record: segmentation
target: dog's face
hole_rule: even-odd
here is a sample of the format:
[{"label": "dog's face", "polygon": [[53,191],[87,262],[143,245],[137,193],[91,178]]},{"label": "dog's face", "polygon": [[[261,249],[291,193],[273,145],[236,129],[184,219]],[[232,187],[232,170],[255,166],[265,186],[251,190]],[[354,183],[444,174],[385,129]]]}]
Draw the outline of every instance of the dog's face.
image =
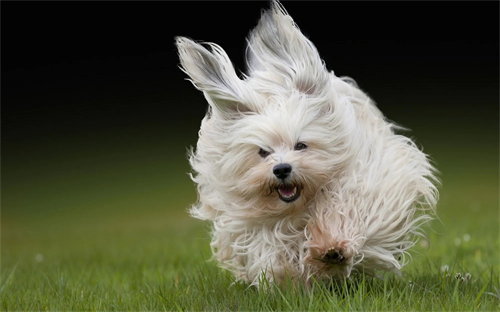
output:
[{"label": "dog's face", "polygon": [[335,162],[330,161],[332,150],[330,146],[331,134],[327,125],[328,119],[323,116],[319,106],[314,107],[305,103],[311,100],[297,92],[288,97],[267,97],[266,106],[257,113],[244,114],[234,121],[233,133],[228,134],[231,141],[225,153],[222,157],[222,161],[230,166],[221,167],[221,176],[229,176],[234,173],[232,179],[236,192],[249,201],[253,199],[259,198],[260,205],[271,209],[280,208],[284,205],[303,205],[314,197],[319,188],[335,173]]},{"label": "dog's face", "polygon": [[353,114],[343,102],[334,84],[348,85],[327,71],[314,45],[302,34],[279,4],[274,1],[272,9],[264,13],[258,25],[251,33],[248,39],[247,60],[249,71],[243,80],[238,77],[228,57],[222,48],[214,44],[207,44],[211,51],[189,39],[181,37],[176,38],[182,70],[188,74],[192,83],[203,92],[210,106],[201,128],[196,154],[191,162],[198,175],[197,183],[209,185],[212,189],[223,193],[238,205],[257,207],[261,213],[276,213],[288,207],[302,207],[313,198],[322,186],[343,170],[353,150],[347,138],[355,128]]}]

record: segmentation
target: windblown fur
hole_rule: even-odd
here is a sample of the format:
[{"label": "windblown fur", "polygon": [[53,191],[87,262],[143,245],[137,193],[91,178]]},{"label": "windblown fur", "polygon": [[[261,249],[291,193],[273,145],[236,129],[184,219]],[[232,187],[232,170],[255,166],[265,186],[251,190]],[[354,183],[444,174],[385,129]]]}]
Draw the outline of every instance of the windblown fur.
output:
[{"label": "windblown fur", "polygon": [[223,48],[213,43],[200,44],[183,37],[175,38],[182,68],[196,88],[202,91],[209,104],[208,113],[202,121],[196,151],[190,152],[190,162],[194,172],[192,177],[198,188],[199,200],[190,210],[193,217],[213,222],[211,246],[215,257],[223,267],[233,272],[237,278],[258,286],[263,275],[280,284],[286,277],[306,284],[313,275],[316,279],[349,276],[353,269],[371,273],[382,270],[398,272],[407,263],[408,249],[414,245],[419,235],[421,225],[432,218],[437,200],[434,170],[426,156],[409,138],[395,133],[396,126],[386,121],[374,103],[352,80],[327,71],[315,47],[301,32],[278,2],[273,2],[270,10],[264,12],[257,26],[249,35],[247,53],[248,73],[240,80]]}]

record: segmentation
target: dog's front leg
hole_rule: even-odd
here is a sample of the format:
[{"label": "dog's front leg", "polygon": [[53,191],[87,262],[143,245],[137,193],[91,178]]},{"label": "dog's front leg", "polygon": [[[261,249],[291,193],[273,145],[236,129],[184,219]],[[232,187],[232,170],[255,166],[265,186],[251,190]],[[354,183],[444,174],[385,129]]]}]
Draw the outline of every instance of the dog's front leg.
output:
[{"label": "dog's front leg", "polygon": [[331,222],[326,218],[311,220],[307,226],[308,238],[306,245],[309,250],[309,254],[305,259],[306,263],[311,265],[311,274],[319,277],[326,276],[349,277],[354,263],[354,258],[356,252],[353,246],[353,240],[346,235],[347,233],[343,232],[339,226]]}]

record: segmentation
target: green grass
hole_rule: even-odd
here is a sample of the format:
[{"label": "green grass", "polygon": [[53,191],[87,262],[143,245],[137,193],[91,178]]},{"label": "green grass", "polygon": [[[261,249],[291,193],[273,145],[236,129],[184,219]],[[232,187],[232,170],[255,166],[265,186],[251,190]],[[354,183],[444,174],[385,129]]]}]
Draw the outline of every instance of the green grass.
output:
[{"label": "green grass", "polygon": [[[181,157],[185,150],[180,149],[177,157],[164,158],[168,152],[143,148],[131,151],[127,158],[113,157],[113,153],[96,152],[78,157],[81,151],[52,157],[48,151],[44,158],[21,157],[4,160],[2,193],[2,240],[0,296],[0,308],[5,311],[174,310],[182,311],[205,310],[291,310],[296,311],[329,310],[396,311],[401,310],[492,311],[500,309],[500,249],[498,203],[498,154],[482,157],[482,161],[472,166],[467,157],[452,157],[434,148],[443,176],[439,214],[441,220],[433,223],[427,240],[417,243],[411,262],[404,270],[401,278],[388,273],[380,279],[357,275],[350,280],[329,287],[316,283],[310,292],[290,287],[263,293],[235,280],[226,272],[221,270],[210,259],[208,224],[188,217],[185,208],[196,199],[193,186],[184,172],[188,170],[187,163]],[[472,275],[467,282],[455,277],[456,273]],[[101,159],[99,167],[93,166],[98,154]]]}]

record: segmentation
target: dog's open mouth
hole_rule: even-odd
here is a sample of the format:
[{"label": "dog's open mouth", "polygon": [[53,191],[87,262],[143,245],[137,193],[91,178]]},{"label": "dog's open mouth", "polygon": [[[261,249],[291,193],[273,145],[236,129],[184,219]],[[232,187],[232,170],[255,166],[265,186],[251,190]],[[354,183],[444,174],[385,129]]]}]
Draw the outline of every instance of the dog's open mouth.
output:
[{"label": "dog's open mouth", "polygon": [[293,185],[281,185],[276,188],[276,190],[280,199],[285,202],[290,203],[294,201],[299,198],[301,189],[299,186]]}]

